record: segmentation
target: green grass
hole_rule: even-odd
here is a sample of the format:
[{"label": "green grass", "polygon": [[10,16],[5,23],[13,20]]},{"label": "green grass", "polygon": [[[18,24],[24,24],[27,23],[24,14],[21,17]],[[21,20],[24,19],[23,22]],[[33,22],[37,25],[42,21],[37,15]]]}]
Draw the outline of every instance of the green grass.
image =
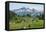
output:
[{"label": "green grass", "polygon": [[40,19],[36,18],[32,21],[33,18],[31,17],[25,16],[27,17],[22,17],[18,16],[20,17],[16,16],[14,17],[10,20],[9,25],[10,27],[8,28],[12,29],[16,29],[27,28],[42,28],[44,23],[43,24],[43,20],[38,20]]}]

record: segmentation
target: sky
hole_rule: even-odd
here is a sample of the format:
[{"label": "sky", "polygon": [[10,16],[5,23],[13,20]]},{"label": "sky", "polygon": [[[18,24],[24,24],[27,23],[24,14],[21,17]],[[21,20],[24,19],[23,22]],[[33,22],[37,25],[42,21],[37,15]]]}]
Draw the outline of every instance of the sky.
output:
[{"label": "sky", "polygon": [[36,4],[31,4],[19,3],[10,3],[9,6],[10,11],[11,10],[18,9],[23,7],[30,8],[30,9],[34,8],[38,10],[44,10],[43,7],[44,9],[44,5]]}]

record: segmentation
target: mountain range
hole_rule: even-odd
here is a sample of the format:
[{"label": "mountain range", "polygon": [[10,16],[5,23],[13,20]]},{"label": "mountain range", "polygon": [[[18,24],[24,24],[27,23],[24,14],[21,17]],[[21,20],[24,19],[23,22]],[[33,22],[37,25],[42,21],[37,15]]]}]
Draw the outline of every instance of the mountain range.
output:
[{"label": "mountain range", "polygon": [[39,15],[40,17],[40,13],[42,16],[43,11],[40,11],[34,8],[30,9],[30,8],[23,7],[21,8],[12,10],[12,12],[16,13],[16,14],[21,16],[25,15],[26,16],[28,14],[32,16],[36,16]]}]

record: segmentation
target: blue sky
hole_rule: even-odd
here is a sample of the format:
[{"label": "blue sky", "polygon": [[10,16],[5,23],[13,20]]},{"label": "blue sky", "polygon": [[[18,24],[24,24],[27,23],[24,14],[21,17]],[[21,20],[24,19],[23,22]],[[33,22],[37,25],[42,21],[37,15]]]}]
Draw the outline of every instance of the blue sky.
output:
[{"label": "blue sky", "polygon": [[34,8],[38,10],[43,10],[44,6],[39,4],[31,4],[19,3],[10,3],[9,9],[11,10],[18,9],[23,7],[30,8],[30,9]]}]

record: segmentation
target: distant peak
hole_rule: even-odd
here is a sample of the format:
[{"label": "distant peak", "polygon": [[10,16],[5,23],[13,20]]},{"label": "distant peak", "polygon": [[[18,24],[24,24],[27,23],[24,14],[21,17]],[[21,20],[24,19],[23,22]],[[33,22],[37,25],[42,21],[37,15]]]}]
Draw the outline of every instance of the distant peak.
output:
[{"label": "distant peak", "polygon": [[34,8],[32,8],[32,11],[35,11],[33,12],[38,11]]},{"label": "distant peak", "polygon": [[26,7],[22,7],[21,9],[26,9]]}]

